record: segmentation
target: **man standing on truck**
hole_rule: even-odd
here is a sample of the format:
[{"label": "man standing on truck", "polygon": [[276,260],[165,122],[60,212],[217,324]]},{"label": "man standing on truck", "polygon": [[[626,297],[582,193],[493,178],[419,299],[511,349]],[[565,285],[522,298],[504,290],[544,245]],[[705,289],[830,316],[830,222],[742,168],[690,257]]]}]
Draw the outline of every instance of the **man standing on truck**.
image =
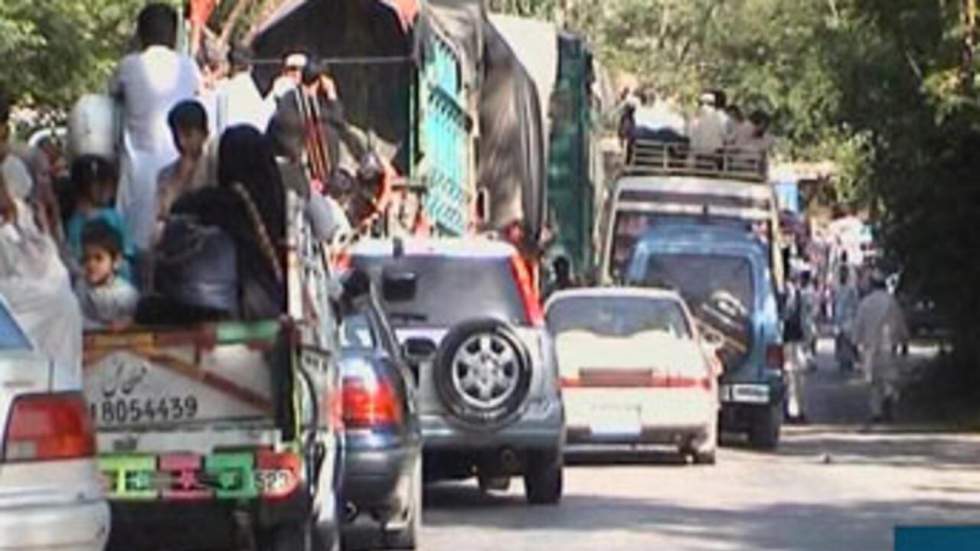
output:
[{"label": "man standing on truck", "polygon": [[156,187],[159,170],[178,157],[167,119],[170,109],[180,101],[193,98],[200,90],[201,76],[197,66],[191,58],[176,51],[178,18],[175,10],[167,4],[154,3],[146,6],[139,14],[137,32],[142,50],[126,56],[120,63],[110,85],[110,92],[121,101],[123,108],[123,144],[120,188],[117,199],[117,204],[138,249],[145,252],[150,246],[156,219]]},{"label": "man standing on truck", "polygon": [[231,77],[219,86],[217,93],[217,99],[215,127],[217,136],[221,135],[225,129],[240,124],[248,124],[261,131],[265,130],[272,115],[272,105],[261,94],[252,77],[252,52],[243,46],[236,46],[229,52],[228,59]]}]

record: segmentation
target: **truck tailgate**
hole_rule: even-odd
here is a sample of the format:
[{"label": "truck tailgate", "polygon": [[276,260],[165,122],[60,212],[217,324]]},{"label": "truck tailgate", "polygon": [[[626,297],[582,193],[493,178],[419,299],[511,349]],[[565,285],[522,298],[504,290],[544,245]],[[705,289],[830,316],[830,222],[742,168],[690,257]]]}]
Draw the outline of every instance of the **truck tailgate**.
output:
[{"label": "truck tailgate", "polygon": [[91,414],[100,433],[113,431],[140,432],[170,431],[226,423],[273,424],[275,420],[273,372],[270,363],[270,353],[274,349],[280,326],[275,322],[264,322],[257,324],[218,324],[191,330],[92,334],[85,337],[84,384]]}]

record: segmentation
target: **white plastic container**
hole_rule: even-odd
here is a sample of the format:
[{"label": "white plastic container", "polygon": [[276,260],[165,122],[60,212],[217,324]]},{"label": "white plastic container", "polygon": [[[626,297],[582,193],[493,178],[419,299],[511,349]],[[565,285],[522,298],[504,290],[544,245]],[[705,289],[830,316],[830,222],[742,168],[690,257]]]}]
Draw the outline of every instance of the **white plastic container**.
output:
[{"label": "white plastic container", "polygon": [[88,94],[83,96],[77,101],[70,114],[68,124],[68,149],[71,157],[76,158],[82,155],[98,155],[111,160],[116,160],[118,153],[118,147],[120,132],[120,116],[118,103],[111,96],[96,94]]}]

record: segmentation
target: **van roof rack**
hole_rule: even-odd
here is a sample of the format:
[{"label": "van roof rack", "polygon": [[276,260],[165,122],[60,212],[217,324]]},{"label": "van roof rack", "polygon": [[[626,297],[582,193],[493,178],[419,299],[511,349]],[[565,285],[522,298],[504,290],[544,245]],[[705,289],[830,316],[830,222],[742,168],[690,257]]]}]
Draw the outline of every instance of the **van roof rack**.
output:
[{"label": "van roof rack", "polygon": [[627,161],[623,171],[625,176],[645,176],[662,175],[691,176],[722,179],[733,179],[758,183],[766,183],[768,179],[768,166],[766,153],[743,149],[726,147],[713,154],[695,153],[687,143],[674,143],[642,139],[634,139],[628,146]]}]

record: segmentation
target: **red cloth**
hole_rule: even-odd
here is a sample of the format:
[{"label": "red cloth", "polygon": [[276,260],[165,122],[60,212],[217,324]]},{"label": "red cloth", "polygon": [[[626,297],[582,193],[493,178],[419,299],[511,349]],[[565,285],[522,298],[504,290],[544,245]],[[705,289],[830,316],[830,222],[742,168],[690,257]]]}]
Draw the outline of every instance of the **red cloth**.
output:
[{"label": "red cloth", "polygon": [[217,0],[191,0],[188,18],[193,25],[204,26],[207,22],[213,12],[216,8]]}]

